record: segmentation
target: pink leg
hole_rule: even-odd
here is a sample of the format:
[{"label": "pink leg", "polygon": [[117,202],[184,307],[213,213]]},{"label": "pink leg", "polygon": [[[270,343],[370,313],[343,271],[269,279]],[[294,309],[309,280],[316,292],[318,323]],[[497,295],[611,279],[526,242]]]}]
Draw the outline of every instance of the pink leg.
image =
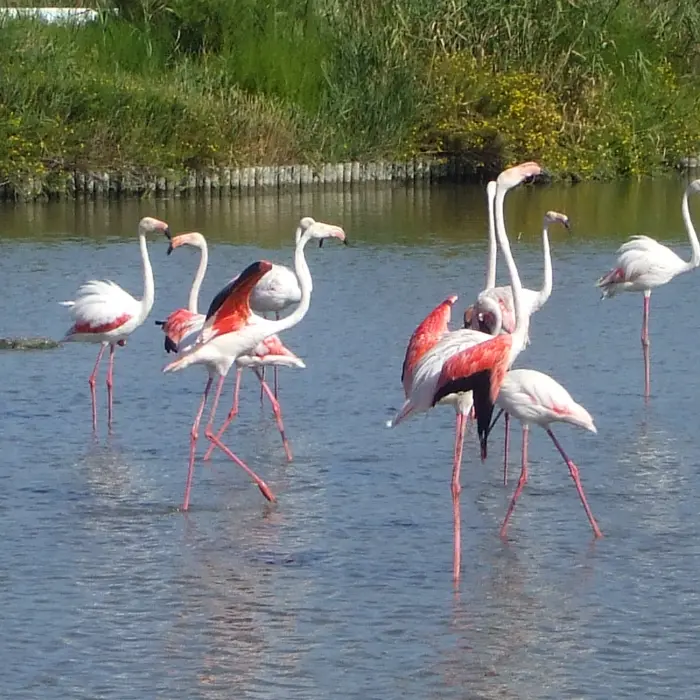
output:
[{"label": "pink leg", "polygon": [[503,484],[507,487],[508,475],[508,459],[509,455],[510,433],[510,418],[508,413],[505,413],[505,429],[504,452]]},{"label": "pink leg", "polygon": [[644,299],[643,322],[642,328],[641,341],[643,350],[645,370],[645,398],[649,398],[650,394],[650,351],[649,328],[650,294],[650,292],[644,292]]},{"label": "pink leg", "polygon": [[[274,397],[278,400],[278,367],[274,366],[273,370],[274,384]],[[280,317],[279,312],[275,312],[275,317],[278,322]],[[291,458],[290,459],[291,462]]]},{"label": "pink leg", "polygon": [[190,493],[193,476],[196,447],[196,443],[198,438],[199,427],[205,404],[212,384],[213,378],[210,376],[208,380],[194,421],[191,430],[190,450],[189,459],[188,471],[182,509],[183,511],[187,511],[189,507]]},{"label": "pink leg", "polygon": [[277,424],[282,440],[286,456],[288,461],[292,462],[292,453],[286,436],[281,413],[281,408],[278,401],[263,378],[259,370],[256,369],[255,372],[259,379],[263,390],[270,400]]},{"label": "pink leg", "polygon": [[568,457],[550,429],[547,429],[547,432],[562,456],[566,462],[580,498],[596,538],[602,537],[602,534],[592,513],[587,502],[580,479],[578,468]]},{"label": "pink leg", "polygon": [[91,392],[92,406],[92,419],[93,431],[96,431],[97,427],[96,393],[95,387],[98,368],[102,357],[106,347],[103,343],[100,348],[94,368],[89,378],[89,384]]},{"label": "pink leg", "polygon": [[500,530],[500,536],[505,537],[507,530],[509,520],[515,507],[517,501],[527,481],[528,475],[527,471],[528,461],[528,440],[529,430],[528,426],[523,425],[522,430],[522,450],[521,473],[517,486],[512,498],[504,520]]},{"label": "pink leg", "polygon": [[109,364],[106,381],[108,397],[108,426],[111,432],[113,413],[113,369],[115,348],[115,344],[110,344]]},{"label": "pink leg", "polygon": [[[261,406],[263,405],[264,401],[264,392],[262,387],[261,385],[260,392],[260,402]],[[265,370],[264,366],[263,366],[261,372],[264,380]]]},{"label": "pink leg", "polygon": [[209,419],[205,431],[205,436],[216,446],[220,449],[233,461],[247,473],[256,484],[266,499],[272,502],[276,502],[276,498],[265,482],[254,472],[227,447],[221,441],[212,431],[212,426],[218,401],[223,385],[224,378],[222,377],[217,388],[216,394],[213,401]]},{"label": "pink leg", "polygon": [[[236,416],[238,412],[239,396],[239,392],[242,373],[242,368],[237,369],[232,408],[231,407],[226,419],[217,433],[217,438],[220,439],[225,431]],[[214,445],[212,442],[208,447],[203,459],[205,461],[209,460],[214,449]]]},{"label": "pink leg", "polygon": [[456,583],[459,580],[461,567],[461,527],[460,494],[461,490],[460,475],[465,429],[467,416],[461,413],[457,413],[456,420],[456,432],[455,437],[453,470],[451,487],[453,504],[453,528],[454,532],[453,569],[453,578]]}]

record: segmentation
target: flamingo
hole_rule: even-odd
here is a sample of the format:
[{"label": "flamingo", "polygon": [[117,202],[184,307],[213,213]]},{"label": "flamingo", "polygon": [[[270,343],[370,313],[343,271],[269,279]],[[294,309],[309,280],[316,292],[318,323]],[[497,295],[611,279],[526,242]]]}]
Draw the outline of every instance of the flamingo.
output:
[{"label": "flamingo", "polygon": [[568,466],[571,477],[575,484],[578,494],[596,538],[603,536],[587,502],[580,479],[578,468],[566,453],[552,431],[550,425],[555,422],[564,422],[598,433],[592,418],[584,407],[574,401],[565,388],[551,377],[541,372],[528,369],[513,369],[508,372],[500,388],[496,403],[501,409],[519,420],[522,425],[522,453],[521,474],[500,531],[501,537],[505,536],[509,520],[518,499],[527,481],[527,454],[529,430],[531,425],[538,425],[546,431]]},{"label": "flamingo", "polygon": [[144,282],[143,295],[140,302],[112,281],[91,280],[79,287],[74,301],[58,302],[63,306],[68,307],[74,322],[63,338],[63,342],[80,342],[97,343],[101,346],[89,381],[92,403],[92,421],[93,431],[97,430],[97,416],[95,383],[98,368],[106,347],[110,348],[108,370],[106,380],[108,399],[108,425],[111,430],[113,419],[113,376],[114,354],[117,345],[124,346],[128,337],[145,321],[153,306],[155,293],[153,273],[147,249],[146,236],[155,233],[170,234],[168,224],[152,217],[143,217],[138,224],[138,236],[142,262]]},{"label": "flamingo", "polygon": [[687,263],[668,247],[647,236],[639,235],[633,236],[619,248],[616,266],[605,275],[597,280],[596,286],[602,290],[602,298],[613,297],[618,291],[643,292],[643,319],[641,337],[644,361],[645,381],[645,399],[650,396],[650,345],[648,328],[649,324],[650,298],[652,289],[664,285],[680,274],[694,269],[700,266],[700,244],[690,215],[688,203],[689,195],[700,191],[700,179],[696,179],[686,187],[682,200],[682,215],[692,250],[691,260]]},{"label": "flamingo", "polygon": [[[441,402],[455,405],[457,417],[452,482],[454,541],[453,578],[458,581],[461,565],[461,522],[459,506],[460,483],[459,479],[466,419],[474,406],[481,445],[482,459],[486,457],[488,430],[496,396],[507,371],[526,344],[529,316],[524,310],[521,293],[522,287],[506,234],[501,207],[496,209],[498,239],[507,263],[513,289],[516,324],[512,334],[500,334],[493,336],[474,329],[463,329],[451,332],[446,331],[448,308],[434,311],[434,324],[423,322],[428,329],[431,325],[437,332],[426,344],[433,343],[431,347],[421,353],[417,340],[422,335],[417,328],[413,336],[414,346],[409,345],[404,366],[404,388],[407,400],[388,425],[394,427],[412,415],[427,411]],[[530,162],[502,171],[497,180],[496,204],[501,205],[507,192],[524,181],[535,177],[542,172],[538,164]],[[411,361],[414,355],[421,355],[416,362]],[[449,297],[443,304],[451,306]]]},{"label": "flamingo", "polygon": [[[165,339],[164,343],[166,352],[177,352],[184,339],[195,333],[199,333],[205,321],[205,315],[198,313],[199,293],[208,263],[208,249],[205,237],[197,231],[178,235],[171,240],[167,253],[169,255],[176,249],[182,246],[191,246],[200,249],[200,260],[190,292],[187,309],[181,308],[171,313],[165,321],[154,322],[163,328]],[[251,367],[261,382],[261,387],[270,400],[288,461],[292,461],[292,454],[285,432],[279,402],[269,389],[257,368],[267,366],[283,366],[305,368],[305,363],[285,346],[277,336],[271,336],[258,344],[251,355],[242,355],[235,360],[238,368],[233,406],[224,424],[217,434],[219,440],[228,425],[237,414],[241,371],[242,367]],[[212,443],[204,457],[205,461],[209,458],[214,447]]]},{"label": "flamingo", "polygon": [[[273,313],[278,321],[280,312],[292,305],[299,303],[301,299],[301,291],[297,274],[285,265],[273,264],[272,268],[260,281],[256,286],[251,297],[251,310],[257,314]],[[278,372],[277,365],[274,365],[274,396],[278,399]],[[298,228],[294,243],[298,243],[299,236]],[[261,373],[256,373],[264,378],[264,364]],[[264,388],[261,384],[261,402],[263,397]],[[241,376],[237,376],[238,383]]]},{"label": "flamingo", "polygon": [[[496,261],[496,244],[492,219],[490,215],[489,234],[489,250],[487,270],[487,285],[485,290],[481,292],[475,304],[467,309],[464,316],[465,327],[471,327],[493,334],[497,325],[504,332],[511,332],[513,315],[512,292],[510,286],[495,287]],[[551,295],[553,274],[549,237],[549,226],[554,223],[559,223],[570,233],[570,223],[568,217],[564,214],[553,211],[547,211],[543,218],[542,241],[544,260],[544,274],[543,285],[540,291],[523,289],[527,312],[530,316],[542,308]],[[510,416],[505,412],[505,426],[503,483],[507,486],[508,457],[510,438]],[[501,316],[497,321],[493,311],[494,304],[498,305]],[[489,191],[489,207],[493,206],[491,193]]]},{"label": "flamingo", "polygon": [[219,377],[205,432],[206,437],[247,473],[269,501],[275,501],[275,497],[265,482],[220,441],[212,430],[216,409],[225,378],[237,358],[248,353],[266,338],[291,328],[302,320],[309,308],[311,291],[311,278],[304,254],[304,248],[311,239],[337,238],[345,243],[346,237],[342,228],[316,221],[308,216],[300,221],[295,256],[295,266],[298,272],[302,294],[301,301],[293,313],[279,320],[270,320],[254,315],[250,308],[250,296],[255,285],[273,265],[267,261],[254,262],[216,295],[209,308],[202,330],[193,344],[183,350],[178,358],[164,367],[163,372],[176,372],[193,365],[204,365],[209,375],[191,430],[188,471],[182,510],[188,511],[196,447],[201,419],[214,378]]}]

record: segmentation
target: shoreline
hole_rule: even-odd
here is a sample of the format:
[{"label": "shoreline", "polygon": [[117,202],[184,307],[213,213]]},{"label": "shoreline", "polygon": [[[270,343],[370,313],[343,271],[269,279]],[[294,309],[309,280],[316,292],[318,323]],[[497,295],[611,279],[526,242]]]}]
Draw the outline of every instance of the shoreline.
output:
[{"label": "shoreline", "polygon": [[[416,159],[405,161],[386,161],[327,163],[317,166],[308,165],[254,166],[238,168],[214,168],[180,171],[172,170],[156,173],[130,168],[122,170],[83,170],[52,172],[0,182],[0,202],[25,202],[70,199],[113,199],[157,196],[163,198],[174,198],[198,195],[217,197],[231,197],[257,193],[284,192],[309,188],[321,185],[351,186],[371,183],[424,184],[443,182],[480,182],[484,180],[483,175],[468,171],[459,159]],[[675,171],[692,172],[700,168],[700,157],[686,157],[677,164]]]}]

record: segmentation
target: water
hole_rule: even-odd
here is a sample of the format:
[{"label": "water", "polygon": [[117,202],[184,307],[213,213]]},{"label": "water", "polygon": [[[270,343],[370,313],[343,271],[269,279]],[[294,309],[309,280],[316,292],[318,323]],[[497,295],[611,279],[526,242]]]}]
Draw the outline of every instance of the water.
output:
[{"label": "water", "polygon": [[178,513],[185,479],[189,428],[205,379],[201,369],[163,376],[162,338],[152,322],[184,303],[198,257],[181,251],[167,258],[165,240],[150,241],[157,291],[153,315],[116,356],[114,435],[106,436],[103,375],[99,379],[100,434],[91,438],[88,380],[97,348],[75,344],[53,351],[0,353],[3,378],[0,491],[0,596],[2,614],[0,696],[11,698],[304,698],[695,698],[697,684],[700,551],[696,357],[700,339],[696,294],[699,273],[684,275],[651,295],[652,399],[645,406],[640,343],[641,296],[629,294],[601,303],[592,282],[613,263],[615,249],[630,233],[644,232],[672,242],[687,260],[689,249],[680,217],[681,180],[517,191],[508,196],[507,213],[515,254],[528,287],[541,284],[540,221],[546,208],[568,213],[575,233],[553,230],[554,294],[532,323],[532,344],[517,363],[553,374],[596,418],[598,436],[562,426],[554,430],[581,470],[584,486],[605,538],[595,543],[565,466],[544,432],[532,430],[531,475],[504,543],[497,534],[517,475],[519,429],[515,431],[510,487],[501,486],[501,429],[496,429],[490,459],[481,465],[470,433],[462,472],[463,574],[459,592],[452,586],[450,474],[454,416],[446,407],[390,431],[383,426],[401,401],[400,368],[408,337],[421,318],[449,293],[460,293],[454,321],[484,283],[485,243],[484,195],[480,188],[372,189],[238,200],[58,204],[0,209],[4,298],[2,334],[60,337],[70,323],[56,301],[72,298],[79,283],[93,277],[113,278],[138,296],[141,286],[135,223],[144,213],[164,217],[174,230],[201,230],[212,244],[202,303],[245,264],[262,256],[291,265],[293,227],[303,213],[344,225],[353,245],[307,249],[315,291],[308,317],[284,339],[308,364],[307,370],[281,370],[281,398],[295,459],[287,466],[274,422],[260,403],[252,373],[244,379],[240,417],[227,435],[227,442],[267,480],[280,502],[270,507],[239,470],[216,453],[211,467],[197,466],[190,514]]}]

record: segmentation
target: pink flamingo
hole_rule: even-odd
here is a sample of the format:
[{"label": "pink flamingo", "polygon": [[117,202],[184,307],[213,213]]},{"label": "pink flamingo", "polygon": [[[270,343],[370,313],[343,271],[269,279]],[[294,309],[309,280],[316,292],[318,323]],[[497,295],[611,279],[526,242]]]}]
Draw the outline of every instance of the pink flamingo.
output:
[{"label": "pink flamingo", "polygon": [[[495,254],[496,242],[490,226],[487,288],[480,293],[476,303],[464,312],[465,328],[470,326],[491,334],[498,327],[503,332],[510,332],[513,326],[513,315],[512,292],[510,286],[498,287],[488,286],[495,281]],[[543,217],[542,241],[544,257],[544,276],[542,289],[538,291],[523,289],[527,312],[530,317],[542,308],[551,295],[553,275],[549,236],[549,226],[554,223],[559,223],[570,232],[570,224],[567,215],[548,210]],[[510,438],[510,416],[505,412],[505,429],[503,483],[507,486],[508,457]],[[500,312],[500,318],[496,318]]]},{"label": "pink flamingo", "polygon": [[[453,577],[458,581],[461,565],[461,520],[459,506],[460,474],[466,418],[474,406],[481,445],[482,459],[486,457],[488,430],[496,397],[507,370],[526,345],[529,316],[524,310],[521,295],[522,286],[504,227],[502,213],[497,215],[497,236],[507,263],[513,289],[516,324],[512,334],[490,335],[477,330],[465,329],[445,333],[452,298],[447,299],[442,310],[438,307],[423,323],[433,330],[433,335],[427,334],[425,345],[433,344],[430,348],[421,352],[418,341],[423,334],[420,326],[415,332],[404,362],[404,389],[407,397],[403,405],[389,425],[393,427],[412,415],[426,411],[441,402],[455,405],[457,416],[452,482],[454,538]],[[496,200],[499,205],[508,191],[522,182],[540,174],[541,169],[536,163],[527,163],[504,171],[498,176]],[[412,358],[419,355],[419,359],[414,362]]]},{"label": "pink flamingo", "polygon": [[[172,239],[167,254],[182,246],[191,246],[200,250],[200,262],[190,292],[187,309],[181,308],[171,313],[165,321],[156,321],[156,325],[162,326],[165,335],[165,352],[177,352],[187,337],[200,332],[205,320],[205,316],[197,312],[200,288],[208,266],[208,249],[206,240],[202,234],[194,232],[179,235]],[[257,369],[267,365],[305,368],[304,362],[284,346],[278,336],[271,336],[258,344],[251,355],[242,355],[235,360],[238,368],[233,406],[224,424],[217,434],[217,438],[221,438],[226,428],[237,414],[241,373],[240,368],[251,367],[260,381],[263,390],[270,400],[288,461],[292,461],[292,454],[285,432],[279,402],[269,389]],[[215,445],[211,444],[203,459],[208,460]]]},{"label": "pink flamingo", "polygon": [[79,287],[75,301],[58,302],[69,308],[74,322],[62,341],[97,343],[101,345],[89,382],[92,402],[92,418],[93,432],[97,427],[96,391],[95,387],[97,371],[106,347],[110,348],[108,371],[106,381],[108,397],[108,425],[111,430],[113,419],[113,370],[115,346],[125,346],[127,339],[146,319],[154,303],[154,279],[146,243],[146,235],[156,233],[170,235],[167,223],[151,217],[144,217],[139,221],[138,234],[143,269],[144,285],[142,300],[137,300],[118,285],[110,281],[91,280]]},{"label": "pink flamingo", "polygon": [[550,437],[566,463],[595,536],[603,537],[587,502],[580,479],[578,468],[568,456],[549,427],[555,422],[565,422],[596,433],[597,431],[592,418],[586,409],[574,401],[565,388],[548,375],[534,370],[524,369],[515,369],[508,372],[500,388],[496,403],[504,411],[518,419],[522,425],[522,453],[521,474],[500,531],[501,536],[505,536],[509,520],[519,497],[527,481],[528,475],[527,469],[528,465],[527,454],[529,429],[531,425],[538,425],[544,429]]},{"label": "pink flamingo", "polygon": [[164,368],[164,372],[179,371],[193,365],[202,365],[207,369],[209,376],[191,431],[190,454],[183,506],[183,510],[188,510],[193,475],[196,446],[201,418],[214,377],[219,378],[205,432],[206,437],[249,474],[266,498],[273,502],[275,498],[268,486],[213,433],[212,427],[218,402],[225,378],[237,358],[248,353],[266,338],[291,328],[302,320],[309,308],[311,291],[311,278],[303,250],[310,239],[336,238],[345,242],[345,232],[339,227],[315,221],[308,216],[300,221],[301,231],[295,252],[295,266],[298,273],[302,294],[301,302],[292,314],[276,321],[262,318],[253,314],[250,308],[250,296],[255,285],[272,266],[268,261],[262,261],[252,264],[216,295],[209,308],[204,325],[195,343],[182,351],[179,357]]},{"label": "pink flamingo", "polygon": [[633,236],[618,249],[618,257],[616,265],[611,271],[597,280],[596,286],[602,290],[602,298],[611,297],[620,291],[642,292],[644,296],[643,305],[643,320],[641,338],[644,359],[645,383],[645,399],[650,395],[649,313],[650,309],[650,297],[652,289],[664,285],[680,274],[694,269],[700,266],[700,244],[690,215],[688,203],[689,195],[700,191],[700,179],[696,179],[686,187],[682,200],[682,215],[692,250],[691,261],[684,262],[675,252],[650,237],[639,235]]}]

